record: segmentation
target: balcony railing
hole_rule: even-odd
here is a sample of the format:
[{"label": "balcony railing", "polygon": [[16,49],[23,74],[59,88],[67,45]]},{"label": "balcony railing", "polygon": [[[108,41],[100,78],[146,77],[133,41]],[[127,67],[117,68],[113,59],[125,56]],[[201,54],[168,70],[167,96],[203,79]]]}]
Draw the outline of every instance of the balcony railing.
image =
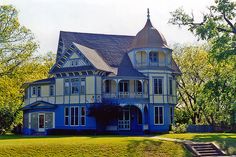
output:
[{"label": "balcony railing", "polygon": [[163,62],[153,62],[147,63],[143,62],[145,63],[136,63],[136,65],[134,66],[139,67],[159,67],[170,66],[168,65],[167,65]]},{"label": "balcony railing", "polygon": [[120,92],[118,93],[103,93],[103,98],[148,98],[148,94],[146,93],[138,92],[134,93],[136,92]]}]

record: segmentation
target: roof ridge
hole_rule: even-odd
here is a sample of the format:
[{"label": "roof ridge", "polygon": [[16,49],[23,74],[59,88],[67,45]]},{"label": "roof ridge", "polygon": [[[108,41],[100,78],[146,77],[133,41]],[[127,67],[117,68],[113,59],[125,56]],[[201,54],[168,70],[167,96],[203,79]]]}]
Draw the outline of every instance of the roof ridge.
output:
[{"label": "roof ridge", "polygon": [[81,34],[85,34],[89,35],[87,34],[94,35],[98,35],[111,36],[116,36],[129,37],[135,37],[135,35],[125,35],[113,34],[99,33],[93,33],[79,32],[66,31],[62,31],[61,29],[60,33],[72,33]]}]

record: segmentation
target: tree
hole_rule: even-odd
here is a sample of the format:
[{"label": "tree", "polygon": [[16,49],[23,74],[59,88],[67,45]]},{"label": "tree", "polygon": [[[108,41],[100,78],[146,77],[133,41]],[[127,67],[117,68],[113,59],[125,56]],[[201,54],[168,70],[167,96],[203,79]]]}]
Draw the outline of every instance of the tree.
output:
[{"label": "tree", "polygon": [[38,45],[34,40],[34,37],[30,30],[25,27],[20,25],[18,18],[18,13],[16,9],[12,6],[10,5],[3,5],[5,6],[0,6],[0,22],[1,20],[0,27],[0,77],[4,76],[8,76],[12,74],[16,69],[18,66],[22,64],[30,58],[35,50],[37,49]]},{"label": "tree", "polygon": [[[179,103],[177,106],[177,111],[178,115],[177,120],[180,123],[184,121],[189,123],[196,124],[203,124],[218,125],[223,124],[227,125],[230,124],[231,116],[234,106],[232,105],[236,104],[236,97],[235,93],[236,89],[236,75],[233,71],[236,60],[235,58],[229,59],[226,61],[222,61],[219,63],[212,59],[208,52],[208,46],[188,46],[182,47],[178,46],[178,47],[174,49],[174,57],[182,72],[182,75],[178,78],[177,82],[179,89],[178,91]],[[191,118],[188,122],[186,118]]]},{"label": "tree", "polygon": [[182,7],[170,13],[172,17],[169,21],[169,23],[180,26],[187,26],[189,31],[195,34],[199,39],[206,40],[210,42],[212,46],[211,53],[219,60],[225,59],[232,55],[236,55],[236,3],[232,1],[228,0],[215,0],[215,5],[213,5],[208,8],[208,13],[204,13],[201,21],[199,22],[196,21],[193,13],[190,15],[185,12]]},{"label": "tree", "polygon": [[236,74],[232,71],[234,71],[234,64],[236,61],[235,59],[229,62],[223,61],[220,63],[212,63],[213,66],[214,64],[214,68],[212,68],[211,75],[210,79],[205,83],[200,99],[199,97],[199,101],[204,107],[203,114],[207,123],[213,125],[228,125],[232,123],[231,119],[234,110],[234,106],[236,103],[236,97],[235,93],[236,89]]},{"label": "tree", "polygon": [[192,124],[202,123],[202,113],[203,109],[201,105],[198,104],[198,100],[203,90],[205,82],[208,80],[209,76],[208,71],[209,73],[211,67],[208,62],[208,54],[205,47],[204,46],[200,47],[189,46],[183,47],[177,46],[174,50],[174,57],[182,73],[182,75],[178,78],[177,83],[177,84],[179,88],[178,92],[179,102],[177,108],[183,112],[183,113],[179,115],[186,115],[187,112],[191,120],[190,120]]},{"label": "tree", "polygon": [[22,114],[21,109],[23,101],[24,90],[22,86],[25,82],[30,82],[35,80],[49,77],[48,72],[54,62],[55,56],[51,52],[45,55],[40,55],[36,56],[35,52],[38,46],[38,44],[34,41],[34,37],[30,30],[25,27],[20,25],[17,15],[17,10],[12,6],[0,6],[0,71],[0,129],[8,129],[15,123],[22,122]]}]

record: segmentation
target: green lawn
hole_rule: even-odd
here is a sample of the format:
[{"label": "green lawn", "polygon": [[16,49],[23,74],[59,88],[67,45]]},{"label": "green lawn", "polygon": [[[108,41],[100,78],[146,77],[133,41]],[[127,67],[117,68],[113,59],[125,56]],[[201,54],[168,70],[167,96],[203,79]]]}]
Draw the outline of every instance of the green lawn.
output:
[{"label": "green lawn", "polygon": [[152,157],[150,156],[171,157],[173,156],[177,157],[190,156],[190,154],[186,151],[182,145],[177,143],[164,141],[155,140],[148,137],[134,137],[112,136],[60,136],[38,137],[26,137],[9,135],[7,136],[0,136],[0,156],[50,156],[111,156],[115,156],[119,157],[124,156],[134,157],[143,156]]},{"label": "green lawn", "polygon": [[186,133],[184,134],[165,134],[160,136],[160,137],[173,138],[180,139],[193,140],[191,141],[213,142],[217,143],[225,152],[231,155],[234,154],[236,154],[236,133]]}]

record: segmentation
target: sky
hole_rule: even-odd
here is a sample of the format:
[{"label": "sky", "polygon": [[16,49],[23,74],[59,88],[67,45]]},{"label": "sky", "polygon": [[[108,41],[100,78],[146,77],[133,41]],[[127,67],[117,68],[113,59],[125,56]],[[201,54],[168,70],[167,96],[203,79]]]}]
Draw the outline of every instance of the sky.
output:
[{"label": "sky", "polygon": [[164,35],[169,45],[172,45],[176,43],[197,43],[197,38],[192,35],[186,28],[180,28],[167,23],[171,16],[170,12],[180,7],[182,7],[189,13],[193,12],[197,20],[201,20],[202,13],[207,12],[207,7],[213,4],[215,0],[0,0],[0,5],[11,4],[16,7],[19,12],[19,17],[20,23],[30,29],[33,33],[40,46],[37,52],[42,54],[51,51],[56,53],[59,35],[60,31],[82,32],[93,33],[127,35],[135,35],[144,27],[147,17],[147,7],[150,11],[150,16],[153,26]]}]

